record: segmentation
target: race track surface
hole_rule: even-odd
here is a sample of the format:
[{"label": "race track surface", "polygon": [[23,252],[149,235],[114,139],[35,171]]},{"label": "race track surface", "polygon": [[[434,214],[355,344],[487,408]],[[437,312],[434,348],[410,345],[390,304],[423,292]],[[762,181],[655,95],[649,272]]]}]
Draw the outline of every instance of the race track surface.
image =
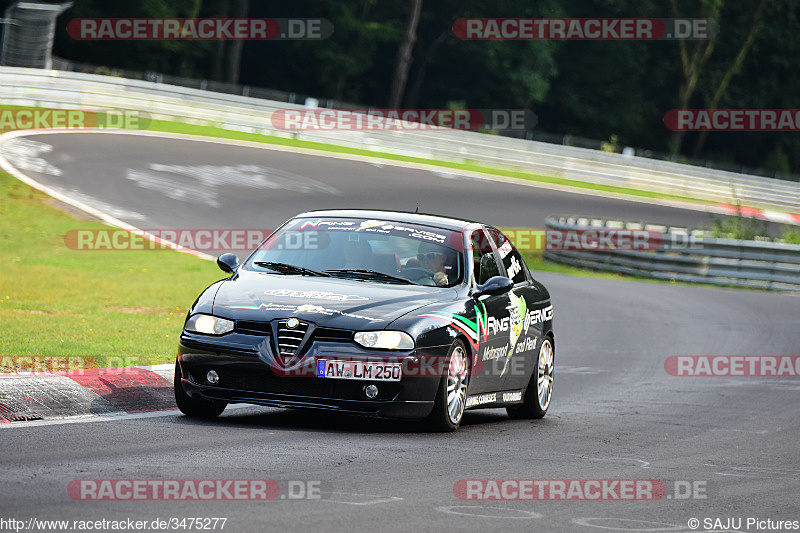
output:
[{"label": "race track surface", "polygon": [[271,150],[268,145],[260,148],[148,136],[92,133],[31,135],[5,142],[2,152],[16,167],[43,184],[68,193],[90,205],[101,207],[139,227],[209,228],[254,227],[272,228],[299,212],[315,209],[362,208],[414,211],[419,203],[419,211],[461,217],[504,227],[543,228],[547,214],[572,214],[619,218],[677,225],[710,225],[710,216],[704,212],[546,189],[527,185],[470,178],[447,169],[436,172],[328,157]]}]

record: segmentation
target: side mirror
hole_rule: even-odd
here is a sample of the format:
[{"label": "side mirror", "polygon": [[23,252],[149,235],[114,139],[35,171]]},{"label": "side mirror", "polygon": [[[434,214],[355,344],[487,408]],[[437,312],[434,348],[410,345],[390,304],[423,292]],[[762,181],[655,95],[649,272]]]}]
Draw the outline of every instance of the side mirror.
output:
[{"label": "side mirror", "polygon": [[238,270],[239,266],[239,259],[235,254],[229,253],[218,256],[217,263],[218,267],[224,272],[233,274]]},{"label": "side mirror", "polygon": [[513,288],[514,282],[510,278],[502,276],[493,276],[483,284],[478,286],[471,295],[475,297],[486,295],[500,295],[508,292]]}]

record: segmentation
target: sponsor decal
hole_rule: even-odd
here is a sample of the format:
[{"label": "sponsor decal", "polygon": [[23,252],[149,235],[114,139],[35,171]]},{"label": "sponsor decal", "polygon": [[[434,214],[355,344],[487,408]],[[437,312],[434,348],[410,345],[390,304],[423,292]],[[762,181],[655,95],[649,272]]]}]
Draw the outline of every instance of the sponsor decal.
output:
[{"label": "sponsor decal", "polygon": [[359,228],[355,231],[383,226],[387,226],[388,222],[384,221],[374,220],[368,220],[360,223]]},{"label": "sponsor decal", "polygon": [[296,311],[298,313],[324,313],[327,311],[331,311],[319,306],[308,304],[297,306]]},{"label": "sponsor decal", "polygon": [[440,244],[444,243],[447,237],[444,235],[429,231],[411,227],[403,226],[384,222],[372,221],[362,222],[360,226],[356,231],[362,231],[396,235],[434,242]]},{"label": "sponsor decal", "polygon": [[318,219],[311,221],[307,221],[302,224],[299,229],[302,230],[308,227],[317,228],[333,231],[345,231],[365,233],[376,233],[386,235],[393,235],[411,238],[433,242],[439,244],[444,244],[449,237],[446,235],[422,229],[379,220],[353,221],[330,220]]},{"label": "sponsor decal", "polygon": [[[527,306],[524,298],[516,296],[513,292],[508,292],[509,304],[506,308],[509,312],[509,316],[501,319],[489,317],[488,326],[492,334],[500,332],[509,332],[509,342],[502,346],[493,348],[486,347],[482,355],[482,361],[505,359],[504,367],[500,375],[505,375],[509,368],[512,356],[516,353],[520,353],[533,349],[538,339],[527,337],[529,328],[538,315],[534,313],[528,313]],[[520,339],[523,329],[526,336]]]},{"label": "sponsor decal", "polygon": [[489,318],[494,318],[487,316],[485,305],[479,301],[474,307],[477,321],[473,321],[461,315],[437,311],[432,311],[428,314],[419,315],[415,318],[430,318],[447,322],[453,327],[466,335],[472,346],[476,351],[479,347],[479,343],[482,337],[483,342],[487,341],[488,324]]},{"label": "sponsor decal", "polygon": [[554,306],[550,305],[542,309],[539,309],[532,311],[526,315],[524,326],[525,332],[527,333],[529,326],[534,324],[541,323],[552,320],[553,316],[553,307]]},{"label": "sponsor decal", "polygon": [[322,226],[326,226],[330,228],[342,226],[353,227],[355,226],[355,222],[349,221],[335,221],[318,219],[315,221],[307,221],[303,223],[300,227],[301,230],[307,227],[312,227],[316,228]]},{"label": "sponsor decal", "polygon": [[291,304],[263,303],[257,306],[228,306],[228,308],[233,309],[251,310],[256,311],[262,310],[279,311],[285,311],[297,314],[320,314],[328,316],[341,316],[372,321],[380,320],[380,318],[370,317],[346,312],[310,304],[303,304],[298,306]]},{"label": "sponsor decal", "polygon": [[504,392],[502,395],[502,402],[515,402],[522,401],[522,391],[515,391],[511,392]]},{"label": "sponsor decal", "polygon": [[506,242],[501,246],[498,249],[501,259],[503,259],[513,250],[512,245],[510,240],[506,240]]},{"label": "sponsor decal", "polygon": [[366,301],[370,298],[358,295],[333,293],[325,291],[308,291],[288,289],[268,289],[264,291],[264,295],[294,298],[312,299],[319,300],[342,301]]},{"label": "sponsor decal", "polygon": [[467,398],[466,405],[467,408],[475,406],[493,403],[497,403],[497,393],[485,393],[487,394],[472,395]]},{"label": "sponsor decal", "polygon": [[524,298],[516,296],[513,291],[508,293],[509,299],[509,304],[507,307],[511,324],[509,329],[510,341],[510,348],[508,352],[505,365],[501,375],[506,373],[511,358],[515,352],[517,345],[517,341],[523,329],[523,317],[527,317],[527,306]]},{"label": "sponsor decal", "polygon": [[[508,354],[508,344],[498,347],[493,348],[485,347],[481,358],[483,361],[492,360],[497,360],[509,357]],[[504,365],[503,374],[505,371],[505,367]]]},{"label": "sponsor decal", "polygon": [[361,315],[345,312],[339,310],[326,308],[319,306],[309,304],[305,304],[296,307],[295,312],[298,314],[322,314],[328,316],[338,315],[339,316],[347,316],[345,317],[360,319],[373,321],[380,320],[380,318],[369,317]]},{"label": "sponsor decal", "polygon": [[[522,331],[527,336],[530,326],[552,320],[554,307],[550,305],[542,309],[528,310],[524,298],[509,293],[510,302],[507,308],[510,312],[509,316],[501,318],[487,315],[485,305],[481,302],[474,306],[476,317],[475,321],[458,314],[434,311],[415,317],[419,318],[430,318],[447,322],[453,327],[467,336],[473,348],[478,351],[480,342],[486,342],[489,333],[495,335],[501,332],[509,332],[510,344],[497,348],[485,348],[482,360],[500,359],[505,356],[510,359],[511,355],[534,349],[536,345],[536,339],[525,338],[517,348],[516,344]],[[521,331],[514,334],[516,328]],[[515,299],[512,306],[511,297]]]},{"label": "sponsor decal", "polygon": [[512,256],[510,265],[507,269],[507,273],[509,278],[513,279],[521,272],[522,268],[520,263],[516,256]]},{"label": "sponsor decal", "polygon": [[520,390],[517,391],[495,392],[472,395],[467,398],[466,405],[467,408],[472,407],[489,404],[502,403],[512,403],[521,401],[523,392]]}]

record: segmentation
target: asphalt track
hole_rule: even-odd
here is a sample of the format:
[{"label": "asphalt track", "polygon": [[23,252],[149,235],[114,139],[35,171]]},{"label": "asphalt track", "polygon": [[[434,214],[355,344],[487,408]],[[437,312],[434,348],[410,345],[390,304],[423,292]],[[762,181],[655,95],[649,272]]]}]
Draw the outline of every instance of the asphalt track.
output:
[{"label": "asphalt track", "polygon": [[[800,351],[800,298],[783,294],[582,278],[545,273],[534,274],[549,287],[554,302],[557,343],[555,392],[550,412],[542,421],[511,421],[501,409],[467,413],[459,433],[425,434],[415,425],[257,407],[231,410],[214,422],[195,421],[175,414],[86,423],[45,425],[5,424],[0,433],[3,450],[0,473],[1,518],[84,519],[227,517],[226,531],[464,531],[690,531],[688,519],[722,518],[721,532],[726,520],[741,518],[744,531],[747,518],[800,520],[800,401],[800,378],[690,378],[668,376],[663,363],[671,355],[797,355]],[[408,208],[474,218],[502,226],[541,227],[546,214],[569,213],[643,219],[659,223],[691,224],[708,220],[704,213],[529,187],[439,175],[430,172],[235,146],[117,135],[85,134],[30,137],[52,148],[15,161],[34,179],[115,211],[115,215],[142,228],[270,227],[301,210],[323,207]],[[65,490],[72,479],[272,479],[280,481],[319,481],[321,499],[260,502],[211,502],[73,501]],[[655,479],[664,481],[671,497],[675,482],[698,482],[706,487],[704,499],[663,498],[656,501],[460,501],[452,490],[460,479]],[[257,190],[244,184],[247,173],[265,176]],[[204,165],[231,167],[223,181]]]}]

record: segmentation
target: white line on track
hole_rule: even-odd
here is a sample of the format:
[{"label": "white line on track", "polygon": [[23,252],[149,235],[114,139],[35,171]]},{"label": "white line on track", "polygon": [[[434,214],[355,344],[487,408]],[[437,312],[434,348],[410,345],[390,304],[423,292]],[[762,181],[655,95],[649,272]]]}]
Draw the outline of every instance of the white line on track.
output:
[{"label": "white line on track", "polygon": [[362,506],[381,504],[404,500],[404,498],[392,496],[384,496],[358,493],[336,492],[329,492],[323,491],[319,494],[324,494],[340,496],[352,496],[370,498],[365,501],[348,501],[341,499],[325,498],[318,501],[351,505]]}]

